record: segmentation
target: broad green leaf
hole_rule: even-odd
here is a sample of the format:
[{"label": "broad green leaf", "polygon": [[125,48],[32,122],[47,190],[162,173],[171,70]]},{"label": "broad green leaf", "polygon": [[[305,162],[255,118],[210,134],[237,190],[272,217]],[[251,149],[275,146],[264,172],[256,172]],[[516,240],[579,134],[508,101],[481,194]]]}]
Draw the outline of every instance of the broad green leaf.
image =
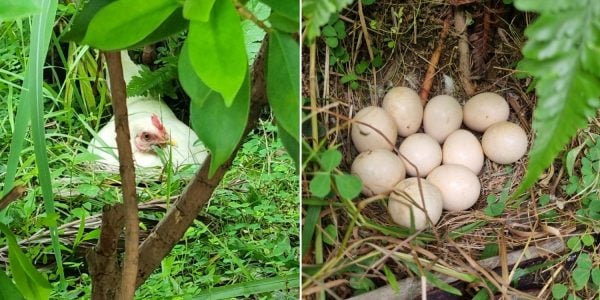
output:
[{"label": "broad green leaf", "polygon": [[[600,7],[600,1],[558,1],[552,5],[543,5],[544,1],[518,0],[514,4],[521,9],[529,9],[542,12],[537,20],[526,29],[525,34],[529,38],[522,50],[524,57],[518,64],[519,69],[527,72],[537,80],[536,92],[538,101],[534,114],[533,127],[536,136],[529,154],[529,162],[526,174],[515,195],[521,194],[534,184],[542,172],[548,167],[578,129],[586,126],[588,118],[593,117],[600,106],[600,70],[594,67],[600,65]],[[554,7],[546,10],[545,6]]]},{"label": "broad green leaf", "polygon": [[300,6],[298,0],[288,0],[284,1],[278,0],[259,0],[268,5],[272,10],[293,21],[299,22],[300,12]]},{"label": "broad green leaf", "polygon": [[298,44],[290,35],[274,32],[270,36],[267,66],[267,97],[278,123],[299,143],[299,109],[300,105],[299,98],[300,97],[299,90],[299,48]]},{"label": "broad green leaf", "polygon": [[28,299],[49,299],[49,297],[52,287],[48,281],[33,265],[30,260],[22,251],[11,231],[6,225],[0,223],[0,230],[5,236],[8,243],[9,253],[9,261],[12,274],[17,287],[24,297]]},{"label": "broad green leaf", "polygon": [[329,172],[333,170],[337,167],[338,167],[342,159],[342,154],[339,150],[335,149],[329,149],[324,152],[320,155],[320,159],[319,162],[321,167],[323,171]]},{"label": "broad green leaf", "polygon": [[302,231],[302,244],[301,242],[302,247],[301,252],[303,256],[308,254],[309,247],[312,243],[312,240],[317,223],[320,219],[321,206],[316,206],[310,205],[307,209],[303,224]]},{"label": "broad green leaf", "polygon": [[209,21],[210,14],[213,6],[216,0],[185,0],[183,7],[183,15],[186,19],[191,20],[205,22]]},{"label": "broad green leaf", "polygon": [[178,8],[178,2],[171,0],[121,0],[110,3],[97,12],[90,22],[86,33],[82,42],[103,50],[115,50],[129,47],[141,41],[156,30]]},{"label": "broad green leaf", "polygon": [[[213,91],[211,93],[203,92],[199,92],[200,95],[207,95],[202,99],[192,98],[191,107],[191,121],[192,127],[197,134],[199,138],[211,152],[211,163],[209,172],[209,176],[212,176],[219,166],[223,164],[231,155],[237,146],[242,137],[248,118],[250,103],[250,97],[249,78],[246,77],[233,102],[230,106],[226,106],[221,96]],[[182,50],[179,63],[179,68],[182,69],[182,64],[186,63],[185,57],[189,50],[187,41]],[[208,89],[199,78],[196,84],[200,87]],[[218,130],[218,134],[214,133]]]},{"label": "broad green leaf", "polygon": [[109,4],[118,0],[96,0],[94,1],[90,1],[80,4],[81,9],[72,19],[66,31],[62,35],[60,40],[71,41],[79,43],[83,40],[87,31],[89,24],[94,16],[104,7]]},{"label": "broad green leaf", "polygon": [[554,284],[552,288],[552,295],[554,299],[563,299],[567,293],[568,291],[568,289],[566,285],[562,284],[558,283],[560,284]]},{"label": "broad green leaf", "polygon": [[191,64],[199,78],[211,89],[221,94],[227,106],[231,106],[238,92],[244,83],[248,67],[244,38],[239,17],[231,1],[218,1],[214,3],[209,22],[190,21],[187,42]]},{"label": "broad green leaf", "polygon": [[331,190],[331,179],[330,174],[326,173],[317,173],[311,180],[309,185],[309,189],[313,196],[323,198],[328,195]]},{"label": "broad green leaf", "polygon": [[354,289],[362,292],[371,290],[375,288],[375,284],[370,278],[358,275],[350,278],[349,283],[350,286]]},{"label": "broad green leaf", "polygon": [[316,37],[320,36],[320,27],[328,22],[332,14],[339,12],[346,6],[352,3],[354,0],[304,0],[302,3],[302,13],[304,17],[303,25],[304,29],[303,36],[308,39],[308,44],[312,43]]},{"label": "broad green leaf", "polygon": [[142,40],[127,48],[132,48],[145,46],[167,38],[168,37],[180,32],[187,28],[189,25],[189,21],[183,18],[182,12],[182,8],[178,8],[163,22],[162,22],[158,28],[152,32]]},{"label": "broad green leaf", "polygon": [[335,182],[339,195],[344,198],[350,200],[356,198],[360,193],[362,189],[362,183],[358,177],[354,175],[346,174],[341,175],[334,175]]},{"label": "broad green leaf", "polygon": [[0,299],[11,300],[19,300],[24,299],[23,297],[17,288],[12,281],[4,272],[5,271],[0,270]]},{"label": "broad green leaf", "polygon": [[271,25],[276,29],[285,32],[289,33],[293,33],[298,32],[299,28],[299,24],[300,8],[298,0],[289,0],[285,1],[277,0],[262,0],[262,2],[268,5],[273,11],[269,18]]},{"label": "broad green leaf", "polygon": [[0,21],[17,19],[31,15],[40,11],[40,5],[38,1],[32,0],[5,0],[0,3]]},{"label": "broad green leaf", "polygon": [[291,33],[295,33],[299,31],[299,22],[290,19],[277,12],[273,12],[269,17],[269,20],[273,28],[282,32]]},{"label": "broad green leaf", "polygon": [[291,157],[294,161],[295,165],[297,171],[299,171],[299,167],[300,151],[298,141],[293,138],[286,130],[281,127],[279,123],[277,124],[278,136],[279,138]]},{"label": "broad green leaf", "polygon": [[204,84],[196,74],[191,64],[188,52],[187,43],[182,49],[179,57],[178,66],[178,77],[183,89],[196,105],[201,106],[209,99],[213,101],[218,101],[220,98],[217,93]]}]

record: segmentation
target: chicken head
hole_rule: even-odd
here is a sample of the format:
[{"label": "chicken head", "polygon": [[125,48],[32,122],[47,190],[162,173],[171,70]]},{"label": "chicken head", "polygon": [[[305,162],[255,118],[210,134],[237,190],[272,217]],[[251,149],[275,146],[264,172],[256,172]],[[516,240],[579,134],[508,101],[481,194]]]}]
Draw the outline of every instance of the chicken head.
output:
[{"label": "chicken head", "polygon": [[134,131],[135,135],[134,140],[134,144],[137,150],[141,152],[152,152],[154,146],[162,147],[170,143],[170,139],[168,134],[164,126],[156,114],[151,114],[151,122],[146,126],[141,127]]}]

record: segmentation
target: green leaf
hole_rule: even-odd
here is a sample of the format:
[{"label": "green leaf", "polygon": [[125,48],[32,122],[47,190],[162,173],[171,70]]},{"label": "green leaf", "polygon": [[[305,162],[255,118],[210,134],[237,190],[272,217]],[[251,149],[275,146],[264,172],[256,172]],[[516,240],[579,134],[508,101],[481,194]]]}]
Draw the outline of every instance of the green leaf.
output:
[{"label": "green leaf", "polygon": [[525,71],[534,76],[537,81],[536,91],[538,102],[534,114],[533,127],[536,137],[529,154],[529,163],[525,177],[514,195],[521,194],[534,184],[540,175],[553,161],[556,156],[570,140],[577,130],[586,126],[588,118],[595,115],[600,105],[600,71],[597,67],[600,63],[600,22],[600,1],[558,1],[549,6],[546,1],[519,0],[514,3],[520,9],[537,11],[542,13],[525,31],[528,40],[522,51],[524,58],[518,63],[518,69]]},{"label": "green leaf", "polygon": [[484,248],[481,254],[479,259],[484,259],[492,257],[497,256],[499,252],[499,247],[497,243],[488,243],[486,244],[485,244]]},{"label": "green leaf", "polygon": [[239,17],[231,1],[216,1],[212,10],[209,22],[190,21],[187,41],[191,64],[199,78],[211,89],[221,94],[227,106],[231,106],[239,90],[244,84],[248,66],[243,34]]},{"label": "green leaf", "polygon": [[552,288],[552,295],[554,299],[560,299],[564,298],[568,291],[568,289],[566,285],[562,284],[558,283],[560,284],[554,284]]},{"label": "green leaf", "polygon": [[322,170],[327,172],[331,172],[332,171],[337,167],[338,167],[341,162],[342,158],[342,154],[339,150],[335,149],[329,149],[324,152],[320,155],[320,159],[319,162]]},{"label": "green leaf", "polygon": [[302,244],[301,242],[302,247],[301,252],[303,256],[308,254],[309,247],[312,243],[312,239],[316,228],[316,225],[320,219],[321,206],[316,206],[310,205],[307,209],[303,224],[302,231]]},{"label": "green leaf", "polygon": [[295,33],[299,31],[299,22],[297,21],[292,20],[284,16],[277,12],[273,12],[269,17],[269,20],[273,28],[277,29],[279,31],[289,33]]},{"label": "green leaf", "polygon": [[86,33],[82,42],[103,50],[114,50],[126,48],[139,42],[157,29],[178,7],[177,1],[168,0],[119,0],[111,3],[100,9],[90,22]]},{"label": "green leaf", "polygon": [[342,197],[349,200],[353,199],[359,195],[362,189],[362,183],[358,177],[354,175],[346,174],[341,175],[334,175],[334,178],[338,193]]},{"label": "green leaf", "polygon": [[570,237],[567,241],[567,247],[573,251],[579,251],[581,248],[581,242],[579,237],[573,236],[574,237]]},{"label": "green leaf", "polygon": [[338,235],[336,226],[332,224],[328,224],[324,230],[325,232],[323,235],[323,242],[324,242],[329,245],[334,245],[336,241]]},{"label": "green leaf", "polygon": [[[196,95],[206,95],[206,97],[199,99],[192,96],[191,109],[191,121],[192,127],[197,134],[199,138],[211,152],[211,163],[209,172],[209,176],[212,176],[219,166],[223,164],[234,151],[242,137],[248,118],[250,103],[250,97],[249,78],[246,77],[233,102],[230,106],[226,106],[221,96],[213,91],[209,92],[200,90]],[[180,75],[186,68],[188,47],[186,42],[183,47],[179,62]],[[196,85],[201,89],[210,89],[197,77]],[[215,128],[218,128],[219,134],[215,134]]]},{"label": "green leaf", "polygon": [[598,266],[591,271],[591,275],[592,281],[595,285],[600,286],[600,269]]},{"label": "green leaf", "polygon": [[386,277],[387,281],[389,285],[392,289],[396,295],[400,295],[400,287],[399,287],[397,278],[387,265],[384,265],[384,273]]},{"label": "green leaf", "polygon": [[183,17],[189,20],[205,22],[209,21],[210,14],[214,4],[216,0],[185,0],[183,7]]},{"label": "green leaf", "polygon": [[12,233],[6,225],[0,223],[0,230],[6,237],[8,243],[9,253],[9,261],[12,274],[17,287],[24,297],[28,299],[49,299],[49,297],[52,287],[48,281],[33,265],[30,260],[22,251]]},{"label": "green leaf", "polygon": [[331,189],[331,181],[330,174],[326,173],[319,173],[314,176],[310,182],[309,189],[313,196],[323,198],[328,195]]},{"label": "green leaf", "polygon": [[578,267],[573,270],[573,271],[571,275],[573,280],[575,284],[574,290],[578,291],[582,289],[586,286],[588,281],[590,277],[590,269]]},{"label": "green leaf", "polygon": [[182,87],[188,96],[193,100],[196,105],[201,106],[208,100],[217,101],[221,99],[217,93],[204,84],[196,74],[192,66],[188,52],[187,43],[182,48],[179,58],[178,65],[178,77]]},{"label": "green leaf", "polygon": [[259,0],[266,4],[275,12],[279,13],[280,15],[298,23],[300,14],[300,6],[298,0],[288,0],[284,1],[278,0]]},{"label": "green leaf", "polygon": [[89,24],[94,16],[104,7],[109,4],[117,0],[98,0],[94,1],[89,1],[83,4],[83,6],[79,12],[72,19],[69,25],[67,30],[61,35],[61,40],[66,41],[71,41],[79,43],[82,41],[87,31]]},{"label": "green leaf", "polygon": [[32,0],[5,0],[0,3],[0,21],[17,19],[31,15],[39,12],[41,7],[38,1]]},{"label": "green leaf", "polygon": [[578,155],[585,145],[583,143],[578,146],[568,151],[566,157],[566,167],[569,177],[572,177],[573,175],[574,166]]},{"label": "green leaf", "polygon": [[300,72],[299,67],[299,44],[289,35],[275,32],[270,35],[268,52],[266,76],[267,82],[267,97],[276,118],[278,122],[299,145],[299,109],[300,105],[299,100],[300,96],[299,77]]},{"label": "green leaf", "polygon": [[166,38],[182,31],[189,26],[189,21],[183,18],[182,12],[182,8],[178,8],[163,22],[162,22],[158,28],[152,32],[142,40],[138,42],[131,46],[130,48],[141,47],[166,39]]},{"label": "green leaf", "polygon": [[19,300],[24,299],[23,297],[15,285],[12,281],[4,272],[0,270],[0,299],[11,300]]},{"label": "green leaf", "polygon": [[320,35],[320,27],[328,22],[332,14],[339,12],[345,7],[353,2],[353,0],[304,0],[302,3],[302,12],[305,19],[302,23],[303,23],[305,33],[302,35],[306,37],[308,44],[312,44],[315,38]]},{"label": "green leaf", "polygon": [[349,283],[350,287],[351,287],[356,290],[363,292],[371,290],[375,288],[375,283],[369,278],[362,276],[354,276],[350,278]]}]

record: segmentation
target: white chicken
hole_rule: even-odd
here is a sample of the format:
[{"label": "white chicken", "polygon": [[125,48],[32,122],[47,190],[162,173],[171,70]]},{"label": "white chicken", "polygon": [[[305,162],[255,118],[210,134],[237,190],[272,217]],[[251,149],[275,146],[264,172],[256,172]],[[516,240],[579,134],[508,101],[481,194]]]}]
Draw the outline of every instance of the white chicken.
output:
[{"label": "white chicken", "polygon": [[[142,168],[163,167],[169,161],[174,169],[187,164],[202,165],[208,154],[205,146],[201,143],[193,130],[178,119],[169,107],[161,100],[147,96],[127,97],[127,103],[132,152],[135,165]],[[101,157],[95,162],[102,164],[106,169],[117,170],[119,165],[116,141],[115,123],[114,115],[105,126],[99,130],[97,136],[91,140],[87,150]],[[121,56],[125,83],[127,84],[140,72],[141,68],[133,62],[126,51],[122,51]],[[163,160],[158,152],[163,152]],[[156,151],[157,147],[165,151]]]}]

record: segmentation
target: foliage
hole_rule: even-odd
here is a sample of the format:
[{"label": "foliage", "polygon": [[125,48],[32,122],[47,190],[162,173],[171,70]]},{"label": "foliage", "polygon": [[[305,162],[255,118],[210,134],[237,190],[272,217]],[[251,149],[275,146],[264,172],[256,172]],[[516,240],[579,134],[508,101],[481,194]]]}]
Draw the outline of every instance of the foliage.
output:
[{"label": "foliage", "polygon": [[163,95],[176,99],[177,98],[175,86],[172,81],[177,78],[177,70],[175,61],[169,58],[169,62],[162,66],[156,70],[152,71],[147,67],[143,65],[139,76],[134,76],[127,86],[127,92],[128,96],[139,96],[150,95],[156,97]]},{"label": "foliage", "polygon": [[544,1],[530,0],[518,0],[513,3],[521,11],[532,11],[540,14],[536,21],[526,29],[525,34],[529,39],[522,51],[524,57],[517,68],[534,76],[536,80],[536,91],[538,102],[534,113],[533,128],[537,136],[530,151],[528,170],[516,194],[523,192],[533,184],[579,128],[586,126],[588,118],[594,116],[600,104],[600,1],[575,1],[563,0],[554,2],[550,5]]},{"label": "foliage", "polygon": [[353,0],[304,0],[302,3],[302,12],[304,17],[303,26],[304,27],[303,36],[309,44],[313,43],[316,37],[320,36],[321,32],[320,27],[328,22],[331,16],[341,11],[345,7],[353,2]]}]

